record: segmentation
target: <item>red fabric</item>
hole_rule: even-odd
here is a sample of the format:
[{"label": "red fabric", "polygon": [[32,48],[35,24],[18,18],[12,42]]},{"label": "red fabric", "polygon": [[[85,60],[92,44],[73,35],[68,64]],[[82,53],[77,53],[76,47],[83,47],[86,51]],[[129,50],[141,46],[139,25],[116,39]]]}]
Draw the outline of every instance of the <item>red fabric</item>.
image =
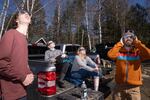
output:
[{"label": "red fabric", "polygon": [[[47,95],[50,95],[56,94],[56,73],[54,72],[39,72],[38,75],[38,90],[41,94],[49,96]],[[49,81],[50,82],[54,83],[53,84],[53,85],[50,83],[48,84],[50,85],[47,85]]]},{"label": "red fabric", "polygon": [[43,95],[49,96],[50,95],[56,94],[56,86],[52,86],[52,87],[39,88],[38,87],[38,91]]},{"label": "red fabric", "polygon": [[47,81],[56,80],[56,73],[54,72],[41,72],[38,74],[38,78],[40,78]]},{"label": "red fabric", "polygon": [[12,30],[7,31],[2,38],[0,42],[0,78],[1,89],[2,95],[4,99],[5,100],[15,100],[26,95],[25,87],[22,84],[27,74],[31,73],[31,72],[28,66],[28,51],[27,47],[28,43],[27,44],[26,36],[20,33],[16,30],[14,29],[10,29]]}]

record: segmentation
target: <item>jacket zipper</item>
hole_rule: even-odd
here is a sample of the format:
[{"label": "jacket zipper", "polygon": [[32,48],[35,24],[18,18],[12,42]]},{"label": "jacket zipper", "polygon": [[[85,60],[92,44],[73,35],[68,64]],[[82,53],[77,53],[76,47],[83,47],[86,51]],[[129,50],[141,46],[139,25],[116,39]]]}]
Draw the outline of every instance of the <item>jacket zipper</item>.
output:
[{"label": "jacket zipper", "polygon": [[[126,83],[128,80],[128,61],[126,57]],[[129,54],[129,50],[127,53],[127,58]]]}]

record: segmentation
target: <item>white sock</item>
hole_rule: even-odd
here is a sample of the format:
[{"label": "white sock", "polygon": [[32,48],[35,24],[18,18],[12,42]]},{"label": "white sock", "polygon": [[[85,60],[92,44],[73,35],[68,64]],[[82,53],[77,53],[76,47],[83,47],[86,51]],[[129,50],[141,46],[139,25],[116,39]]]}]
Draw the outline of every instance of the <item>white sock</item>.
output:
[{"label": "white sock", "polygon": [[94,77],[94,90],[97,91],[98,91],[99,87],[99,77]]}]

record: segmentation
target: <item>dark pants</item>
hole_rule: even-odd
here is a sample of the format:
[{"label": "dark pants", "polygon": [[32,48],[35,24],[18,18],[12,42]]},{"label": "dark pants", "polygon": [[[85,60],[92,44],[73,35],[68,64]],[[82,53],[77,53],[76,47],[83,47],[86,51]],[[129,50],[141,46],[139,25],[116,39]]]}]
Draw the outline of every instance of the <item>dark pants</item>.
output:
[{"label": "dark pants", "polygon": [[70,63],[66,62],[67,63],[57,64],[56,67],[56,72],[61,74],[59,76],[59,81],[63,81],[63,80],[65,77],[67,72],[70,65]]},{"label": "dark pants", "polygon": [[23,97],[16,100],[27,100],[27,96],[25,96]]},{"label": "dark pants", "polygon": [[[27,96],[25,96],[23,97],[16,100],[27,100]],[[0,95],[0,100],[3,100],[1,96]]]}]

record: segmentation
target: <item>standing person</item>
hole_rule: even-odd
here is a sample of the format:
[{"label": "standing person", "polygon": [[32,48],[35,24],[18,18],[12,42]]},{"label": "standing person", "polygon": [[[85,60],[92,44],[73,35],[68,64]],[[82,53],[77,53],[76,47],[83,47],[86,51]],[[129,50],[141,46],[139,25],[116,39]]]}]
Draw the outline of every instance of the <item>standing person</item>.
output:
[{"label": "standing person", "polygon": [[77,55],[76,55],[74,60],[73,63],[72,67],[71,72],[72,75],[71,75],[73,79],[79,79],[84,80],[86,78],[91,76],[94,77],[94,90],[98,91],[99,87],[99,73],[100,75],[98,65],[90,58],[86,55],[86,51],[84,47],[79,47],[79,49],[77,51]]},{"label": "standing person", "polygon": [[64,60],[62,59],[66,57],[65,53],[64,55],[61,50],[59,50],[55,49],[55,43],[53,41],[49,41],[48,44],[49,51],[48,49],[45,53],[45,61],[49,61],[51,63],[60,64],[61,65],[61,69],[60,69],[56,67],[56,70],[60,70],[60,75],[58,81],[58,86],[61,88],[65,88],[64,81],[63,81],[67,72],[67,71],[69,67],[69,63],[67,63],[59,62],[58,59]]},{"label": "standing person", "polygon": [[17,26],[16,27],[18,28],[8,30],[3,36],[0,42],[0,92],[2,100],[27,100],[26,86],[27,86],[33,82],[34,77],[32,73],[29,68],[28,63],[28,52],[27,45],[28,47],[27,38],[27,32],[29,24],[31,20],[31,18],[29,14],[25,11],[20,11],[15,14],[15,22]]},{"label": "standing person", "polygon": [[116,86],[114,90],[113,97],[114,100],[141,100],[140,87],[142,84],[141,64],[141,62],[145,60],[150,59],[150,49],[148,48],[143,44],[142,44],[140,40],[138,40],[134,33],[134,31],[130,30],[128,30],[124,32],[121,39],[112,49],[108,51],[108,57],[109,57],[114,60],[115,60],[116,66],[116,74],[115,76]]}]

